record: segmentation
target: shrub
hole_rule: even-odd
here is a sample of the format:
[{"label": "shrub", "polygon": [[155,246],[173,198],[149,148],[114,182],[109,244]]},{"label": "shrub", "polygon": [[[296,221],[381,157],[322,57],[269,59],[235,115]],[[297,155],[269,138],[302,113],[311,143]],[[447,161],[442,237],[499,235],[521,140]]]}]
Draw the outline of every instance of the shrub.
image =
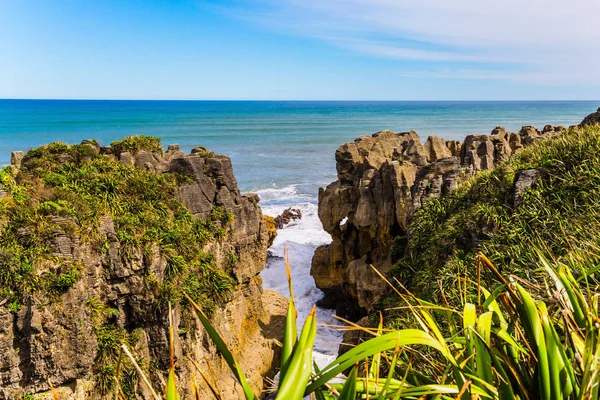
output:
[{"label": "shrub", "polygon": [[162,147],[160,138],[152,136],[140,135],[133,136],[129,136],[121,140],[118,140],[111,143],[111,147],[113,154],[117,155],[123,152],[130,152],[131,154],[135,154],[140,151],[157,152],[162,154],[164,150]]},{"label": "shrub", "polygon": [[52,287],[60,291],[64,291],[68,289],[74,285],[78,281],[80,277],[79,272],[76,266],[72,266],[70,269],[58,275],[52,284]]}]

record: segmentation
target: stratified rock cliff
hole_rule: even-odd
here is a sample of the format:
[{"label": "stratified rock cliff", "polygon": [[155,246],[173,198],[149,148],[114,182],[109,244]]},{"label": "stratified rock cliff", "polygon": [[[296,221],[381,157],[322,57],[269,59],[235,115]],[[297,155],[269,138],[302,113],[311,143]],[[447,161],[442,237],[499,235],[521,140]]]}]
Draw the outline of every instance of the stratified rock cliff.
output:
[{"label": "stratified rock cliff", "polygon": [[318,248],[313,258],[311,272],[318,287],[326,293],[323,306],[334,307],[341,314],[357,317],[367,312],[386,292],[386,285],[369,265],[386,274],[393,264],[392,246],[394,238],[405,239],[409,236],[411,215],[431,199],[447,194],[456,187],[458,182],[505,160],[521,148],[536,141],[562,132],[565,128],[548,125],[541,132],[531,126],[524,126],[518,133],[508,132],[502,127],[495,128],[490,135],[468,135],[462,143],[430,136],[423,144],[415,131],[400,133],[385,131],[361,137],[352,142],[340,146],[335,155],[338,180],[319,192],[319,216],[324,228],[332,237],[332,243]]},{"label": "stratified rock cliff", "polygon": [[[84,141],[83,145],[47,147],[13,155],[14,173],[5,171],[4,190],[0,194],[2,235],[14,235],[21,251],[28,250],[33,237],[48,248],[31,267],[34,275],[17,270],[29,282],[39,282],[39,288],[29,289],[24,283],[12,282],[0,295],[0,399],[16,399],[25,394],[49,391],[51,383],[58,390],[61,399],[97,399],[114,392],[115,348],[126,342],[159,391],[161,379],[168,369],[169,351],[168,301],[174,305],[175,363],[182,398],[191,398],[196,386],[202,399],[211,397],[203,376],[228,399],[242,398],[243,394],[220,355],[181,296],[180,290],[199,296],[215,325],[237,357],[257,394],[263,389],[263,378],[271,374],[279,359],[277,342],[282,334],[287,300],[277,293],[263,290],[259,273],[264,267],[270,236],[255,194],[240,194],[229,158],[198,148],[187,156],[174,144],[163,154],[162,149],[123,149],[118,146],[100,148],[94,141]],[[74,183],[55,172],[45,173],[44,157],[62,165],[60,171],[91,174],[98,181],[81,183],[106,195],[106,199],[125,188],[111,186],[111,175],[101,175],[113,162],[131,166],[117,171],[130,177],[140,173],[140,180],[127,180],[133,185],[160,179],[160,174],[177,181],[171,197],[140,190],[140,198],[125,204],[122,214],[96,215],[93,206],[86,210],[80,197],[73,197],[75,212],[68,211],[70,204],[55,197],[73,195],[66,190]],[[160,230],[174,221],[188,224],[204,236],[201,249],[185,249],[190,256],[189,261],[182,256],[186,241],[171,237],[180,233],[174,229]],[[12,221],[18,213],[8,214],[3,211],[22,204],[23,210],[31,210],[41,225],[52,227],[50,236],[39,240],[36,226],[16,229]],[[121,383],[131,398],[150,398],[134,372],[124,362]],[[15,250],[3,242],[0,248],[0,271],[4,273],[12,267],[6,263]],[[19,199],[19,187],[33,183],[41,187],[34,188],[41,198]],[[146,223],[154,225],[141,240],[142,245],[131,245],[137,229]],[[155,214],[139,213],[133,208],[151,205],[164,220],[150,221]],[[135,216],[131,231],[124,228],[123,215]],[[89,226],[81,222],[81,210],[89,213]],[[6,183],[8,175],[15,175],[13,184]],[[137,188],[131,187],[134,198]]]}]

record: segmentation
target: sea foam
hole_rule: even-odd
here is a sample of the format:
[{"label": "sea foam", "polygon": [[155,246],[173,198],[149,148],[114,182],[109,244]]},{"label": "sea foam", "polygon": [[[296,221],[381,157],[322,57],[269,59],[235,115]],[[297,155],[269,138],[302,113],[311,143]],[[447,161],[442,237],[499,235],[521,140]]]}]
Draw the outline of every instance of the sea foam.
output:
[{"label": "sea foam", "polygon": [[[316,248],[331,241],[330,235],[324,231],[317,214],[317,207],[314,197],[301,193],[295,184],[281,188],[271,188],[255,191],[260,196],[263,213],[267,215],[276,216],[282,213],[285,209],[290,207],[300,209],[302,213],[302,219],[292,222],[279,230],[276,238],[270,249],[266,267],[261,274],[265,289],[277,291],[289,298],[288,286],[283,255],[287,246],[291,269],[294,294],[298,311],[298,326],[300,330],[308,314],[317,301],[323,297],[323,293],[316,286],[313,279],[310,275],[310,269],[312,257]],[[340,326],[340,322],[332,316],[336,311],[317,307],[317,319],[318,323],[317,334],[313,353],[316,363],[322,368],[335,359],[343,335],[342,331],[331,326]]]}]

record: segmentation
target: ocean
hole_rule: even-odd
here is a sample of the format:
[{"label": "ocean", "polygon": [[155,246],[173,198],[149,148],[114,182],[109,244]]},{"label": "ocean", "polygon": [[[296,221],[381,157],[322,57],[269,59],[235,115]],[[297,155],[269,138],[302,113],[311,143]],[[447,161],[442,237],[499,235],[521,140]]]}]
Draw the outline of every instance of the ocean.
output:
[{"label": "ocean", "polygon": [[[287,296],[287,284],[282,259],[284,246],[288,246],[291,260],[295,294],[299,309],[300,325],[315,302],[322,296],[309,274],[311,257],[316,247],[330,241],[330,237],[322,228],[317,216],[317,191],[336,179],[334,153],[338,146],[359,136],[387,129],[395,131],[416,130],[424,141],[430,133],[448,139],[462,140],[467,134],[488,133],[497,125],[516,132],[523,125],[533,125],[541,129],[545,124],[566,125],[576,124],[600,106],[600,101],[456,102],[433,102],[259,101],[98,101],[62,100],[0,100],[0,164],[8,164],[11,151],[24,150],[53,141],[77,143],[84,139],[94,138],[105,144],[131,134],[155,135],[161,137],[164,145],[178,142],[185,152],[199,145],[231,157],[236,177],[242,191],[259,193],[264,214],[276,216],[288,207],[301,208],[304,217],[281,230],[270,251],[273,255],[262,273],[265,288],[279,291]],[[331,310],[318,309],[319,333],[315,349],[315,359],[322,366],[335,357],[341,337],[341,332],[324,325],[336,324]]]}]

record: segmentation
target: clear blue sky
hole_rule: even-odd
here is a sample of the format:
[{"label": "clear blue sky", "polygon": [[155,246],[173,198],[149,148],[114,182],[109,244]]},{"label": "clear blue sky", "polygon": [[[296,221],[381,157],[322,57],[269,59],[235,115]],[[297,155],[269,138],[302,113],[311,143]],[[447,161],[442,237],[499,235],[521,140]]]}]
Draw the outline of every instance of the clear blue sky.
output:
[{"label": "clear blue sky", "polygon": [[75,0],[0,0],[0,98],[169,99],[352,99],[359,100],[600,99],[600,25],[597,21],[600,5],[597,0],[529,0],[525,6],[521,0],[490,1],[486,0],[419,0],[330,0],[180,1],[124,0],[83,1]]}]

